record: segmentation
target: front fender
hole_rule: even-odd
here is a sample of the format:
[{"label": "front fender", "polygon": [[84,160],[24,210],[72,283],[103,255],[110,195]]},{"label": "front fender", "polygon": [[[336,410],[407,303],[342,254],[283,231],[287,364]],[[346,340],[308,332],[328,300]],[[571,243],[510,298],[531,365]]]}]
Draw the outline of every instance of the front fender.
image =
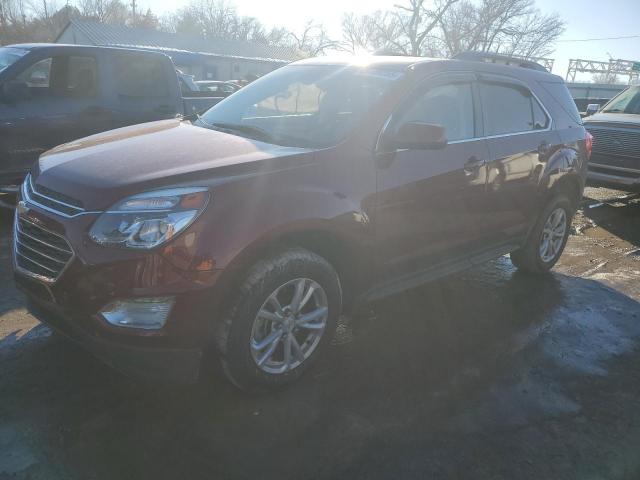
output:
[{"label": "front fender", "polygon": [[[200,219],[192,226],[194,235],[184,234],[172,245],[171,256],[175,265],[185,270],[224,269],[245,250],[256,245],[271,242],[280,237],[306,231],[321,231],[357,244],[366,243],[373,236],[368,234],[370,227],[368,215],[362,206],[363,202],[357,193],[349,190],[348,184],[340,181],[327,182],[327,178],[313,166],[302,168],[297,168],[270,175],[263,175],[240,179],[218,186],[213,190],[211,203]],[[309,179],[316,179],[315,183],[309,183]],[[320,185],[332,185],[328,189]]]}]

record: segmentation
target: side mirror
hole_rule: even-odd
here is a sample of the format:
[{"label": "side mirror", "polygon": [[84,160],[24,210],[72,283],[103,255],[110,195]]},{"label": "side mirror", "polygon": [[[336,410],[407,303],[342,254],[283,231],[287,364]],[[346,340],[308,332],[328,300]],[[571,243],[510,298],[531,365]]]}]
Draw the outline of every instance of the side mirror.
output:
[{"label": "side mirror", "polygon": [[26,82],[14,81],[8,81],[2,85],[1,90],[2,98],[5,102],[10,103],[14,103],[29,98],[30,94],[29,92],[29,88]]},{"label": "side mirror", "polygon": [[601,106],[602,105],[594,103],[592,104],[588,104],[586,109],[585,116],[589,116],[594,114],[598,112]]},{"label": "side mirror", "polygon": [[445,147],[448,143],[445,130],[443,126],[435,124],[422,123],[416,122],[410,122],[402,125],[398,131],[393,141],[393,146],[397,149],[411,149],[415,150],[428,149],[437,149]]}]

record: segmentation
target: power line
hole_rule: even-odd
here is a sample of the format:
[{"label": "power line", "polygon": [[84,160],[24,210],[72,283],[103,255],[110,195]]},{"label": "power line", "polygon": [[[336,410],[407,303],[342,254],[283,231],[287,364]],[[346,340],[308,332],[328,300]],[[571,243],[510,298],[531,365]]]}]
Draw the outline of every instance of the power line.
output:
[{"label": "power line", "polygon": [[635,35],[622,36],[612,37],[590,38],[586,39],[573,39],[557,40],[557,42],[587,42],[591,41],[614,40],[623,39],[636,38],[640,38],[640,33]]}]

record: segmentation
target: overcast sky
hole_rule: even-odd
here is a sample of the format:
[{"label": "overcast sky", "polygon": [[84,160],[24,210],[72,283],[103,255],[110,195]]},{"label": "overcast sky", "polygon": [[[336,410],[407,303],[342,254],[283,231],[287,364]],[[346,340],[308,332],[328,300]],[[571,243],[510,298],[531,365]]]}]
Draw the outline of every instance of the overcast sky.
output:
[{"label": "overcast sky", "polygon": [[[556,46],[556,51],[551,57],[556,59],[554,73],[565,76],[569,58],[578,58],[607,61],[610,55],[616,58],[640,60],[640,0],[536,0],[537,6],[545,13],[556,12],[564,19],[567,25],[566,31]],[[340,23],[343,13],[352,12],[360,14],[369,13],[378,9],[390,9],[398,0],[232,0],[241,15],[254,16],[269,26],[282,26],[295,31],[308,19],[324,23],[334,37],[340,37]],[[138,0],[141,5],[148,6],[158,13],[165,13],[187,4],[189,0]],[[637,35],[636,38],[594,41],[574,42],[568,40],[626,36]]]}]

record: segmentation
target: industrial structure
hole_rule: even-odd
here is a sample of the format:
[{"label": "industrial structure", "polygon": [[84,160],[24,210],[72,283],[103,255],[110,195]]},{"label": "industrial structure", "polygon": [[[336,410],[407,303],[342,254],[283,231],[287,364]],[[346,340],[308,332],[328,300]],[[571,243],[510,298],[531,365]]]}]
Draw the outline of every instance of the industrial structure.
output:
[{"label": "industrial structure", "polygon": [[566,80],[574,82],[577,73],[586,73],[603,74],[609,79],[613,80],[619,75],[626,76],[628,80],[627,84],[631,84],[637,81],[640,75],[640,62],[631,60],[611,59],[607,62],[581,59],[570,59],[566,76]]}]

